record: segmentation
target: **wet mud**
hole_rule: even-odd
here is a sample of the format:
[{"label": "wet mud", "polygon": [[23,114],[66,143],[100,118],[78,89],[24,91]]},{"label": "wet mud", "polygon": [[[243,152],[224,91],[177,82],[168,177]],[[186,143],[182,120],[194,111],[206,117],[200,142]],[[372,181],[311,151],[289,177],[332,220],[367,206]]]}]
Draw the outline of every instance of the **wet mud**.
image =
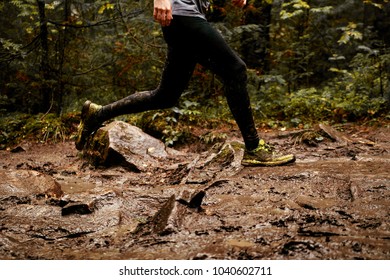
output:
[{"label": "wet mud", "polygon": [[280,150],[297,154],[297,163],[280,167],[242,167],[237,164],[237,154],[224,153],[226,159],[211,157],[212,151],[196,152],[194,147],[188,146],[176,157],[164,161],[160,166],[141,172],[134,172],[122,166],[94,167],[85,162],[70,142],[55,144],[40,144],[24,143],[15,151],[0,151],[0,259],[390,259],[390,128],[344,127],[345,133],[357,141],[343,143],[336,139],[325,138],[311,143],[304,134],[270,132],[263,135]]}]

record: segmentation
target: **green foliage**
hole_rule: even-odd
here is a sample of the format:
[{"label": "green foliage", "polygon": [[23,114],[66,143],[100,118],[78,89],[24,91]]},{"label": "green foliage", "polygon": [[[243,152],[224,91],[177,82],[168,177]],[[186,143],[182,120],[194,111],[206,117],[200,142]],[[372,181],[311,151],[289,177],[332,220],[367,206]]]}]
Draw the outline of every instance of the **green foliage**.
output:
[{"label": "green foliage", "polygon": [[22,45],[21,44],[17,44],[8,39],[0,38],[0,43],[3,49],[8,52],[12,55],[18,54],[21,50]]},{"label": "green foliage", "polygon": [[73,114],[67,114],[59,117],[54,114],[43,115],[41,114],[35,115],[16,113],[0,117],[0,149],[4,149],[12,146],[24,140],[30,140],[41,143],[66,141],[74,134],[76,124],[80,118]]},{"label": "green foliage", "polygon": [[346,70],[341,70],[331,69],[331,71],[335,71],[340,75],[327,85],[321,88],[317,88],[311,87],[302,89],[289,93],[287,91],[284,80],[279,77],[266,77],[261,89],[265,94],[257,99],[253,107],[257,118],[266,121],[269,119],[275,119],[281,121],[281,125],[294,126],[309,124],[322,121],[327,121],[337,123],[347,121],[354,121],[372,118],[385,114],[389,107],[389,100],[380,94],[380,81],[370,76],[371,72],[367,72],[361,68],[357,68],[351,73]]},{"label": "green foliage", "polygon": [[[214,102],[209,99],[201,103],[182,98],[177,106],[167,110],[161,110],[146,112],[137,115],[131,116],[125,120],[139,127],[149,134],[165,142],[166,146],[174,146],[188,142],[195,142],[202,143],[207,145],[223,141],[227,137],[225,133],[212,130],[213,128],[223,126],[227,124],[230,126],[231,116],[228,118],[221,117],[215,106],[207,106],[207,102]],[[227,104],[223,104],[224,109],[218,108],[229,114]],[[193,131],[195,128],[196,132]]]},{"label": "green foliage", "polygon": [[199,115],[201,115],[201,112],[196,108],[200,105],[198,104],[200,103],[188,100],[183,100],[181,108],[175,107],[172,108],[172,111],[177,114],[182,118],[186,118],[186,121],[190,122],[196,122],[198,119]]},{"label": "green foliage", "polygon": [[350,39],[361,40],[363,39],[363,34],[357,30],[357,24],[353,22],[350,22],[347,27],[343,27],[339,28],[343,31],[343,33],[341,37],[338,41],[339,44],[346,44],[350,42],[352,40]]},{"label": "green foliage", "polygon": [[[365,4],[372,5],[377,8],[382,9],[383,9],[385,4],[390,2],[388,1],[390,0],[376,0],[375,2],[371,0],[363,0],[364,5]],[[384,3],[377,3],[378,1]]]},{"label": "green foliage", "polygon": [[177,143],[182,143],[189,139],[191,133],[189,129],[188,125],[199,123],[199,117],[202,113],[196,108],[200,105],[196,102],[184,100],[178,106],[168,110],[159,110],[155,112],[150,112],[144,113],[138,125],[145,131],[158,138],[162,139],[166,145],[171,146]]},{"label": "green foliage", "polygon": [[309,4],[305,1],[299,0],[291,0],[283,3],[282,6],[283,9],[281,10],[280,15],[281,19],[284,20],[292,18],[296,16],[302,15],[305,11],[305,10],[310,9],[310,8]]},{"label": "green foliage", "polygon": [[225,133],[210,131],[200,136],[201,141],[205,143],[206,144],[213,144],[226,141],[227,137],[226,133]]},{"label": "green foliage", "polygon": [[[7,85],[15,94],[8,100],[17,102],[7,107],[22,111],[25,107],[34,112],[40,107],[42,90],[49,91],[52,99],[52,112],[63,112],[77,110],[86,98],[92,98],[98,102],[105,103],[124,96],[129,91],[133,91],[157,84],[165,48],[160,45],[162,38],[159,26],[153,22],[152,18],[146,18],[142,11],[149,4],[144,1],[109,1],[105,0],[93,1],[78,0],[52,1],[46,1],[44,18],[39,18],[37,0],[14,0],[4,5],[5,13],[9,11],[17,16],[6,23],[6,33],[0,33],[0,64],[8,66],[8,71],[4,74]],[[17,100],[27,99],[22,94],[27,91],[37,105],[19,106]],[[43,24],[47,24],[48,32],[46,41],[48,48],[44,51],[40,29]],[[25,78],[21,86],[15,73],[22,73]],[[46,74],[41,71],[45,62]],[[46,58],[41,63],[40,59],[44,54]],[[8,31],[16,28],[19,32]]]}]

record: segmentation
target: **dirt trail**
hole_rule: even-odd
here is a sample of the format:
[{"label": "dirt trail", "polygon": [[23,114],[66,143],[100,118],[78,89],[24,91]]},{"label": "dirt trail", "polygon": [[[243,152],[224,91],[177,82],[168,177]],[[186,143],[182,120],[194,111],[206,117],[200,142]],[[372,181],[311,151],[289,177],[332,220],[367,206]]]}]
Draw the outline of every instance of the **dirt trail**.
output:
[{"label": "dirt trail", "polygon": [[[285,132],[269,132],[264,136],[280,150],[287,150],[297,155],[297,163],[288,166],[268,168],[240,168],[231,176],[225,175],[207,179],[183,182],[183,162],[190,162],[197,157],[198,153],[188,153],[148,172],[134,173],[122,167],[94,168],[82,161],[72,142],[44,145],[24,143],[16,151],[0,151],[0,173],[2,177],[0,196],[0,259],[390,259],[390,127],[374,128],[347,126],[342,128],[352,141],[322,139],[319,135]],[[18,179],[25,182],[16,187]],[[186,152],[195,149],[187,146]],[[43,190],[42,185],[51,186]]]}]

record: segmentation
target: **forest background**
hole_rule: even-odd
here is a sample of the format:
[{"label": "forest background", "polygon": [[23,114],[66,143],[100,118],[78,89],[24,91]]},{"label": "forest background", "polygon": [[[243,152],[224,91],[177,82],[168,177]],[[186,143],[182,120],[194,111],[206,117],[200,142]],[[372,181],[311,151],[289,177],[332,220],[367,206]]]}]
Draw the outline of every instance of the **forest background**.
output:
[{"label": "forest background", "polygon": [[[371,123],[390,120],[390,4],[388,0],[307,0],[248,0],[248,4],[242,11],[231,5],[230,0],[213,0],[208,18],[248,65],[248,87],[256,120],[260,127],[279,128],[305,128],[319,122],[334,124],[349,122]],[[166,48],[159,25],[152,20],[153,0],[0,0],[0,123],[0,149],[5,149],[23,139],[32,137],[39,141],[58,141],[74,137],[82,104],[87,99],[103,104],[117,100],[137,91],[154,89],[158,84],[165,58]],[[233,122],[223,95],[223,86],[214,75],[199,66],[195,71],[190,85],[177,106],[171,109],[120,117],[171,145],[187,141],[191,136],[191,126],[210,128]],[[203,142],[211,143],[227,136],[212,130],[198,136]]]}]

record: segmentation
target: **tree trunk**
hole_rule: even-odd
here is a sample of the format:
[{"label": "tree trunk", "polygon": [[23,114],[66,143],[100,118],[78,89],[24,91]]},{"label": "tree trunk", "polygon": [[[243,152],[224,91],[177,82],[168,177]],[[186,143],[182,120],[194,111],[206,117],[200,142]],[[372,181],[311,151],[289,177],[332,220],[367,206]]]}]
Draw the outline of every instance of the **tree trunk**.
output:
[{"label": "tree trunk", "polygon": [[[61,114],[63,105],[63,98],[65,94],[64,68],[65,59],[66,51],[66,47],[68,43],[68,30],[66,26],[64,26],[60,33],[58,48],[58,77],[57,77],[59,85],[57,86],[59,87],[57,96],[55,104],[55,110],[57,114]],[[69,23],[70,16],[71,12],[71,0],[65,0],[64,3],[63,20],[65,23]]]},{"label": "tree trunk", "polygon": [[42,102],[39,111],[42,112],[48,112],[51,107],[51,98],[52,100],[51,91],[51,87],[49,87],[48,83],[50,79],[51,74],[50,73],[49,58],[48,35],[48,31],[45,10],[45,0],[37,0],[38,10],[39,10],[40,26],[40,40],[42,51],[41,58],[41,62],[40,69],[42,77],[42,83],[40,91],[41,91]]}]

